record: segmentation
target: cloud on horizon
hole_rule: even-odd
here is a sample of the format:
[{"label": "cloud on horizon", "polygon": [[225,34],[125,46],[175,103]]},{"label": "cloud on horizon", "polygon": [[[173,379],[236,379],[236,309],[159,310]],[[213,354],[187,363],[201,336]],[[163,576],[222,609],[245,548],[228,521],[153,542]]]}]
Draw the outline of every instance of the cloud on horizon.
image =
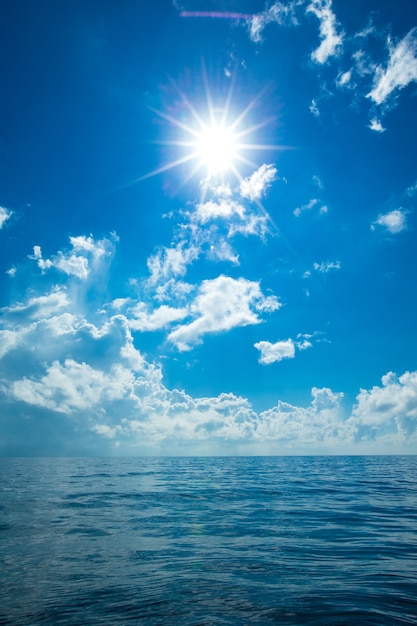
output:
[{"label": "cloud on horizon", "polygon": [[[280,401],[268,410],[256,412],[248,399],[227,392],[213,397],[195,398],[180,389],[168,389],[164,383],[161,367],[156,363],[149,363],[135,345],[139,340],[133,338],[131,327],[140,320],[140,306],[135,318],[119,313],[107,317],[102,311],[96,322],[88,319],[81,311],[84,304],[72,302],[70,286],[66,285],[2,309],[0,372],[1,376],[0,397],[4,408],[13,400],[17,408],[16,420],[23,435],[30,438],[41,436],[52,416],[66,423],[74,434],[67,445],[76,449],[86,437],[94,449],[125,453],[146,449],[167,453],[174,449],[185,453],[192,441],[197,448],[214,441],[225,451],[234,443],[241,443],[248,452],[270,452],[273,444],[276,452],[346,450],[348,446],[377,443],[407,446],[416,439],[417,421],[417,372],[408,372],[399,377],[389,373],[383,379],[383,386],[360,391],[350,413],[342,405],[343,394],[324,388],[312,388],[312,403],[305,408]],[[170,342],[187,349],[207,333],[224,331],[242,325],[260,323],[260,314],[275,311],[280,305],[273,296],[264,296],[257,282],[222,276],[202,283],[190,307],[195,319],[172,332]],[[260,342],[254,346],[261,352],[260,362],[266,364],[293,357],[296,351],[311,347],[309,335],[274,343]],[[175,315],[167,308],[160,307],[147,319],[148,329],[158,328],[164,318],[175,323]],[[127,298],[116,305],[128,306]]]}]

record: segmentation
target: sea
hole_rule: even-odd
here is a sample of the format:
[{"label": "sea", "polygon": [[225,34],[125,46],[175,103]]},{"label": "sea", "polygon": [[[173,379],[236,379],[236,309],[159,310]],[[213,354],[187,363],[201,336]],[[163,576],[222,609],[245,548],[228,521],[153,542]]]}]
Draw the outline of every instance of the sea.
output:
[{"label": "sea", "polygon": [[0,458],[0,625],[110,625],[137,624],[145,626],[284,625],[417,625],[417,456],[330,456],[316,457],[53,458]]}]

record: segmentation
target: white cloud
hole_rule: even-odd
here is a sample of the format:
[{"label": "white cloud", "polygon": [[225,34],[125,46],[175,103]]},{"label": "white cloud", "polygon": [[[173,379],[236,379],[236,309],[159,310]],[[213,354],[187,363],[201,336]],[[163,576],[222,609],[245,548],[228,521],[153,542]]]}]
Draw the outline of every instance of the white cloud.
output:
[{"label": "white cloud", "polygon": [[113,378],[105,377],[103,372],[95,370],[85,363],[79,363],[67,358],[63,364],[55,361],[48,369],[47,373],[38,381],[31,380],[26,378],[15,382],[12,387],[13,396],[19,400],[61,413],[70,413],[76,410],[83,410],[101,403],[104,390],[109,389],[108,385],[113,382]]},{"label": "white cloud", "polygon": [[0,330],[0,359],[4,357],[7,353],[18,345],[19,345],[21,337],[19,333],[15,331],[11,330]]},{"label": "white cloud", "polygon": [[324,274],[334,270],[341,270],[341,261],[324,261],[319,263],[315,262],[313,265],[312,270],[307,270],[302,277],[306,278],[310,277],[313,271],[318,272]]},{"label": "white cloud", "polygon": [[362,389],[357,397],[357,403],[352,412],[351,420],[357,427],[361,437],[374,437],[378,431],[394,430],[406,438],[414,434],[417,429],[417,372],[406,372],[399,377],[391,371],[382,377],[382,387],[375,386],[370,390]]},{"label": "white cloud", "polygon": [[124,298],[115,298],[111,303],[112,308],[116,310],[121,310],[131,302],[131,298],[130,297],[126,297]]},{"label": "white cloud", "polygon": [[281,361],[286,358],[294,358],[296,353],[296,349],[303,351],[313,346],[312,343],[305,338],[305,336],[300,334],[299,337],[303,337],[303,341],[293,341],[291,338],[273,343],[266,341],[260,341],[254,344],[254,347],[259,350],[261,354],[258,362],[261,364],[266,365]]},{"label": "white cloud", "polygon": [[1,206],[0,207],[0,229],[2,229],[5,223],[12,215],[12,211],[9,210]]},{"label": "white cloud", "polygon": [[375,222],[371,225],[371,229],[375,231],[375,226],[381,226],[385,228],[392,234],[397,234],[407,229],[407,223],[406,214],[403,209],[395,209],[385,214],[381,214]]},{"label": "white cloud", "polygon": [[208,333],[224,332],[236,327],[260,323],[259,313],[276,311],[281,305],[275,296],[264,296],[261,291],[259,282],[250,281],[243,278],[235,279],[223,275],[211,280],[204,280],[199,289],[199,293],[190,307],[190,313],[195,319],[189,323],[178,327],[169,334],[168,339],[177,346],[178,350],[189,350],[194,345],[201,342],[202,336]]},{"label": "white cloud", "polygon": [[259,359],[259,363],[266,365],[281,361],[285,358],[295,358],[295,345],[292,339],[289,338],[288,340],[280,341],[273,343],[266,341],[261,341],[254,344],[255,348],[260,351],[261,355]]},{"label": "white cloud", "polygon": [[258,43],[262,41],[262,32],[266,25],[274,22],[280,25],[297,25],[298,23],[296,13],[297,7],[301,5],[305,0],[294,0],[286,3],[276,2],[264,11],[255,15],[252,19],[249,26],[249,31],[250,39],[255,42]]},{"label": "white cloud", "polygon": [[403,88],[412,82],[417,81],[417,28],[413,28],[397,45],[393,45],[392,41],[388,39],[389,55],[389,60],[385,69],[381,66],[377,66],[374,79],[374,87],[366,96],[370,98],[378,105],[382,105],[395,90]]},{"label": "white cloud", "polygon": [[320,177],[316,175],[313,175],[312,180],[313,183],[318,189],[323,190],[324,188],[324,184]]},{"label": "white cloud", "polygon": [[261,215],[250,213],[244,221],[231,223],[229,227],[228,236],[231,237],[238,233],[245,235],[243,236],[254,235],[264,239],[269,232],[268,221],[268,217],[265,215]]},{"label": "white cloud", "polygon": [[290,450],[294,448],[299,450],[304,446],[311,448],[320,449],[321,446],[338,451],[341,444],[349,444],[353,438],[353,429],[343,418],[343,412],[341,406],[342,393],[335,393],[331,389],[312,387],[312,394],[313,399],[309,407],[298,407],[282,401],[278,402],[276,406],[261,413],[259,417],[260,421],[256,431],[257,436],[261,439],[282,442]]},{"label": "white cloud", "polygon": [[30,319],[43,319],[61,310],[69,305],[69,300],[67,294],[63,288],[56,288],[49,293],[39,296],[34,296],[24,303],[18,303],[1,309],[1,311],[6,318],[10,320],[19,319],[17,320]]},{"label": "white cloud", "polygon": [[154,255],[149,258],[147,264],[150,272],[149,283],[152,285],[163,283],[174,277],[184,276],[189,265],[198,258],[200,254],[200,247],[191,243],[181,242],[173,247],[163,247]]},{"label": "white cloud", "polygon": [[38,266],[43,272],[49,269],[54,268],[68,275],[74,276],[82,280],[87,280],[91,270],[97,268],[103,258],[111,256],[113,249],[113,245],[111,241],[107,239],[95,241],[90,234],[89,238],[85,236],[69,237],[72,250],[66,254],[60,251],[49,259],[43,259],[41,247],[38,245],[33,246],[33,254],[28,257],[36,261]]},{"label": "white cloud", "polygon": [[321,273],[327,273],[332,270],[338,270],[342,267],[340,261],[327,261],[325,262],[317,263],[316,261],[313,265],[313,269]]},{"label": "white cloud", "polygon": [[[215,244],[211,244],[208,252],[207,256],[210,260],[221,261],[227,261],[235,265],[239,265],[239,256],[235,252],[228,242],[224,239],[220,238]],[[230,229],[229,231],[229,237],[230,235]]]},{"label": "white cloud", "polygon": [[272,164],[264,164],[250,176],[241,181],[240,188],[240,193],[242,197],[248,198],[253,201],[261,198],[265,193],[275,179],[276,178],[277,170]]},{"label": "white cloud", "polygon": [[313,116],[317,118],[320,116],[320,112],[316,99],[312,99],[309,109]]},{"label": "white cloud", "polygon": [[337,78],[336,83],[339,87],[343,87],[347,85],[351,82],[352,76],[352,71],[351,69],[341,73]]},{"label": "white cloud", "polygon": [[152,331],[164,328],[174,322],[184,319],[188,314],[188,308],[176,308],[165,305],[162,305],[151,313],[147,312],[147,308],[144,303],[140,303],[133,308],[131,312],[133,316],[129,320],[129,325],[133,330],[146,331]]},{"label": "white cloud", "polygon": [[306,204],[301,206],[294,209],[293,214],[297,217],[299,217],[303,212],[308,211],[315,207],[321,201],[317,200],[319,199],[313,198]]},{"label": "white cloud", "polygon": [[382,133],[385,132],[386,129],[383,127],[381,122],[375,118],[374,118],[370,121],[369,128],[372,130],[376,132]]},{"label": "white cloud", "polygon": [[417,191],[417,180],[415,183],[407,188],[405,193],[406,193],[407,196],[413,196]]},{"label": "white cloud", "polygon": [[338,53],[343,41],[343,33],[338,33],[337,23],[335,15],[332,10],[332,0],[312,0],[311,4],[307,8],[307,12],[313,13],[320,21],[320,33],[321,43],[319,47],[311,54],[311,58],[316,62],[323,65],[328,59]]},{"label": "white cloud", "polygon": [[329,207],[325,204],[321,203],[323,202],[317,198],[313,198],[306,204],[304,204],[294,209],[293,213],[296,217],[300,217],[301,214],[314,209],[318,209],[319,215],[324,215],[329,212]]},{"label": "white cloud", "polygon": [[228,219],[235,215],[244,220],[245,211],[244,207],[235,201],[224,198],[216,202],[211,200],[202,204],[198,204],[196,208],[196,214],[198,221],[204,224],[210,220],[218,218]]},{"label": "white cloud", "polygon": [[[270,409],[257,414],[247,398],[225,393],[213,397],[195,398],[180,390],[167,388],[163,383],[161,369],[147,362],[135,347],[126,318],[119,314],[99,326],[68,310],[72,305],[66,293],[57,292],[34,298],[3,310],[3,329],[0,333],[1,358],[0,401],[15,401],[17,420],[19,407],[23,406],[26,435],[38,445],[45,432],[48,412],[55,414],[54,423],[64,425],[56,419],[67,420],[65,428],[73,430],[74,451],[88,439],[95,449],[103,452],[136,453],[145,446],[157,453],[170,453],[174,450],[207,452],[215,442],[216,449],[226,453],[236,452],[236,446],[249,453],[305,452],[378,451],[385,444],[390,451],[401,445],[403,451],[417,438],[417,372],[407,372],[401,376],[389,373],[383,377],[382,384],[360,392],[351,411],[342,407],[343,394],[324,388],[312,387],[312,402],[306,406],[293,405],[281,400]],[[189,336],[181,338],[186,342],[198,340],[204,332],[213,332],[249,323],[259,323],[259,313],[275,310],[279,306],[277,300],[264,297],[258,284],[242,279],[234,281],[224,276],[203,284],[194,303],[195,320],[202,319],[199,329],[191,329]],[[260,342],[257,347],[265,364],[293,357],[295,352],[310,347],[313,335],[298,335],[296,340],[290,339],[276,343]],[[14,370],[16,359],[8,360],[8,355],[18,345],[20,353],[18,371]],[[27,404],[43,412],[30,411],[31,418],[27,419]],[[163,318],[169,311],[160,307],[158,314]]]}]

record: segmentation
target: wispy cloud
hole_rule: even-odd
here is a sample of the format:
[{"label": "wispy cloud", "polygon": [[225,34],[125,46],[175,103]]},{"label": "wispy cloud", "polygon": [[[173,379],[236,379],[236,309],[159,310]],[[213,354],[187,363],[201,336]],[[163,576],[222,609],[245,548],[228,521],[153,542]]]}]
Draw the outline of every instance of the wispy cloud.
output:
[{"label": "wispy cloud", "polygon": [[351,83],[352,75],[352,70],[350,69],[340,73],[337,78],[336,81],[337,86],[341,87],[345,87],[347,86]]},{"label": "wispy cloud", "polygon": [[2,229],[5,223],[12,215],[12,211],[9,210],[1,206],[0,207],[0,229]]},{"label": "wispy cloud", "polygon": [[382,124],[378,119],[374,118],[370,121],[369,128],[372,130],[376,132],[381,133],[385,132],[386,129],[382,126]]},{"label": "wispy cloud", "polygon": [[383,104],[389,97],[394,92],[407,86],[409,83],[417,81],[417,28],[413,28],[406,36],[395,45],[390,38],[388,41],[389,59],[385,69],[382,65],[376,66],[373,89],[366,95],[378,105]]},{"label": "wispy cloud", "polygon": [[416,194],[417,192],[417,180],[415,183],[409,186],[406,190],[406,195],[410,197]]},{"label": "wispy cloud", "polygon": [[23,303],[17,303],[7,307],[3,307],[0,311],[6,320],[39,320],[52,315],[69,306],[69,299],[66,291],[62,288],[56,288],[51,291],[52,292],[32,297],[27,301]]},{"label": "wispy cloud", "polygon": [[243,198],[248,198],[252,201],[260,199],[266,192],[272,183],[276,179],[277,171],[274,165],[263,164],[262,166],[249,177],[245,178],[240,185],[240,193]]},{"label": "wispy cloud", "polygon": [[219,218],[227,219],[237,215],[240,219],[244,219],[245,211],[244,207],[241,204],[230,198],[221,198],[217,200],[210,200],[204,203],[198,204],[196,208],[196,218],[203,224],[204,224],[213,219]]},{"label": "wispy cloud", "polygon": [[303,4],[304,0],[293,0],[285,3],[281,2],[276,2],[264,11],[253,16],[249,25],[249,35],[252,41],[257,42],[262,42],[262,34],[265,27],[267,25],[274,22],[280,25],[298,25],[297,12],[297,8]]},{"label": "wispy cloud", "polygon": [[182,241],[171,247],[162,247],[153,255],[149,257],[147,264],[150,274],[148,281],[150,285],[160,285],[165,282],[174,277],[180,277],[186,274],[188,266],[199,257],[201,251],[199,246],[192,242]]},{"label": "wispy cloud", "polygon": [[322,215],[328,213],[328,206],[322,203],[322,201],[316,198],[312,198],[309,202],[294,209],[293,214],[298,218],[302,213],[311,211],[313,209],[317,209],[319,214]]},{"label": "wispy cloud", "polygon": [[317,101],[316,99],[312,99],[309,109],[312,115],[317,118],[320,117],[320,110],[318,106]]},{"label": "wispy cloud", "polygon": [[177,308],[171,307],[166,305],[162,305],[151,312],[149,312],[145,303],[141,302],[129,311],[129,326],[132,330],[145,331],[153,331],[164,328],[173,323],[173,322],[177,322],[185,318],[189,312],[187,307]]},{"label": "wispy cloud", "polygon": [[319,47],[311,53],[312,60],[320,64],[326,63],[330,58],[338,53],[343,43],[343,33],[338,31],[338,26],[335,14],[332,9],[332,0],[313,0],[307,8],[307,13],[312,13],[320,20],[320,33],[321,43]]},{"label": "wispy cloud", "polygon": [[313,271],[318,273],[325,274],[331,271],[340,270],[341,268],[341,262],[337,260],[338,261],[323,261],[319,263],[318,262],[314,262],[312,269],[305,272],[303,276],[305,279],[311,276]]},{"label": "wispy cloud", "polygon": [[379,217],[375,220],[371,226],[371,230],[375,230],[376,226],[380,226],[386,229],[392,234],[397,234],[407,229],[407,221],[405,209],[396,209],[384,214],[379,215]]}]

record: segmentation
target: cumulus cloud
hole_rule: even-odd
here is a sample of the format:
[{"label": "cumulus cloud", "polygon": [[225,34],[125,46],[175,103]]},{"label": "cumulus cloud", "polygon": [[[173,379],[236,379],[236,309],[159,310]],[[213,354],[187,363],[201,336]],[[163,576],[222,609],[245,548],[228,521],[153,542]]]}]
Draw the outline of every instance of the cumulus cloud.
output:
[{"label": "cumulus cloud", "polygon": [[277,169],[272,165],[263,164],[261,167],[250,176],[241,181],[240,188],[241,197],[248,198],[253,201],[258,200],[264,195],[276,177]]},{"label": "cumulus cloud", "polygon": [[168,335],[168,339],[177,346],[178,350],[189,350],[194,345],[201,342],[202,336],[208,333],[224,332],[233,328],[262,322],[258,314],[276,311],[281,306],[276,296],[265,296],[261,291],[259,282],[247,280],[243,278],[235,279],[222,275],[212,280],[206,280],[201,284],[196,297],[190,308],[190,313],[194,318],[191,322],[178,327]]},{"label": "cumulus cloud", "polygon": [[375,386],[368,390],[362,389],[356,398],[357,403],[352,412],[351,420],[358,429],[358,436],[375,438],[378,433],[383,433],[387,431],[396,431],[405,438],[415,434],[417,429],[417,372],[406,372],[399,377],[392,371],[382,377],[382,386]]},{"label": "cumulus cloud", "polygon": [[12,387],[12,393],[16,399],[58,412],[69,413],[78,410],[90,409],[96,405],[101,403],[103,394],[108,392],[114,384],[114,378],[105,376],[103,372],[95,370],[85,363],[78,363],[71,359],[66,359],[63,364],[54,361],[45,374],[40,380],[36,381],[25,378],[14,383]]},{"label": "cumulus cloud", "polygon": [[[390,372],[383,377],[382,385],[360,391],[351,412],[342,407],[343,394],[324,387],[313,387],[311,404],[298,406],[280,400],[270,409],[256,413],[248,399],[228,392],[212,397],[192,397],[183,390],[166,388],[160,367],[146,361],[135,345],[129,327],[129,320],[120,313],[98,325],[71,311],[69,294],[58,292],[32,298],[25,303],[9,307],[2,318],[0,361],[0,399],[2,403],[13,400],[16,408],[15,420],[24,427],[25,436],[39,442],[48,424],[46,417],[49,412],[57,424],[61,418],[73,432],[74,452],[89,437],[94,450],[107,451],[118,449],[120,453],[134,453],[147,445],[155,452],[171,452],[174,448],[183,452],[216,442],[216,450],[233,451],[228,445],[244,445],[249,452],[270,453],[274,451],[345,451],[369,442],[403,442],[404,446],[415,439],[417,420],[417,372],[407,372],[400,377]],[[278,303],[263,296],[258,284],[242,280],[230,282],[227,276],[203,284],[195,301],[195,315],[202,319],[201,325],[181,339],[195,341],[201,334],[248,323],[258,323],[260,312],[276,310]],[[258,347],[265,364],[292,357],[296,351],[311,347],[310,335],[301,335],[296,338],[274,343],[260,341]],[[15,359],[7,360],[19,341],[18,371]],[[170,317],[171,313],[161,307],[158,315]],[[29,420],[25,407],[31,407]]]},{"label": "cumulus cloud", "polygon": [[[296,353],[296,349],[301,350],[305,350],[312,347],[312,343],[304,338],[303,341],[295,341],[290,338],[273,343],[266,341],[260,341],[254,344],[255,348],[260,351],[261,355],[258,361],[260,364],[267,365],[289,358],[294,358]],[[304,337],[302,334],[300,337]]]},{"label": "cumulus cloud", "polygon": [[12,211],[9,210],[1,206],[0,207],[0,229],[2,229],[5,223],[12,215]]},{"label": "cumulus cloud", "polygon": [[276,2],[262,12],[255,15],[250,22],[249,27],[249,35],[251,40],[258,43],[262,41],[262,33],[266,25],[276,22],[279,25],[297,25],[298,23],[296,12],[298,7],[302,4],[304,0],[294,0],[285,3],[281,2]]},{"label": "cumulus cloud", "polygon": [[24,303],[17,303],[1,309],[0,310],[5,320],[15,322],[15,321],[24,320],[42,319],[56,313],[69,305],[69,299],[66,291],[62,288],[55,288],[49,293],[38,296],[34,296]]},{"label": "cumulus cloud", "polygon": [[406,36],[395,45],[390,39],[388,40],[389,58],[387,65],[385,68],[380,65],[376,67],[373,89],[366,95],[378,105],[383,104],[389,97],[394,92],[407,86],[409,83],[417,81],[417,28],[413,28]]},{"label": "cumulus cloud", "polygon": [[396,209],[387,213],[379,215],[379,216],[371,226],[371,230],[375,230],[376,226],[380,226],[384,228],[392,234],[397,234],[407,229],[407,225],[406,212],[402,209]]},{"label": "cumulus cloud", "polygon": [[321,43],[319,47],[311,53],[311,59],[320,64],[324,64],[331,57],[337,54],[343,42],[343,33],[338,32],[338,26],[335,15],[332,9],[332,0],[313,0],[307,8],[307,13],[312,13],[320,20],[320,33]]},{"label": "cumulus cloud", "polygon": [[276,406],[261,413],[259,417],[260,421],[257,430],[257,437],[285,443],[288,449],[297,448],[304,445],[317,447],[322,446],[335,446],[336,451],[342,443],[346,444],[350,443],[353,437],[352,428],[343,418],[343,411],[341,405],[343,393],[336,393],[328,388],[320,388],[312,387],[312,401],[309,407],[295,406],[283,401],[279,401]]},{"label": "cumulus cloud", "polygon": [[39,268],[44,272],[49,269],[54,268],[68,275],[74,276],[82,280],[86,280],[90,273],[91,269],[96,269],[102,260],[106,257],[112,256],[113,248],[113,243],[108,239],[104,239],[95,241],[91,235],[88,237],[84,236],[70,237],[71,250],[67,253],[60,251],[49,259],[44,259],[41,248],[38,244],[33,247],[33,254],[28,257],[36,261]]},{"label": "cumulus cloud", "polygon": [[292,339],[289,338],[288,340],[280,341],[273,343],[266,341],[261,341],[254,344],[255,348],[260,351],[261,355],[259,359],[259,363],[266,365],[283,360],[285,358],[295,358],[295,345]]}]

